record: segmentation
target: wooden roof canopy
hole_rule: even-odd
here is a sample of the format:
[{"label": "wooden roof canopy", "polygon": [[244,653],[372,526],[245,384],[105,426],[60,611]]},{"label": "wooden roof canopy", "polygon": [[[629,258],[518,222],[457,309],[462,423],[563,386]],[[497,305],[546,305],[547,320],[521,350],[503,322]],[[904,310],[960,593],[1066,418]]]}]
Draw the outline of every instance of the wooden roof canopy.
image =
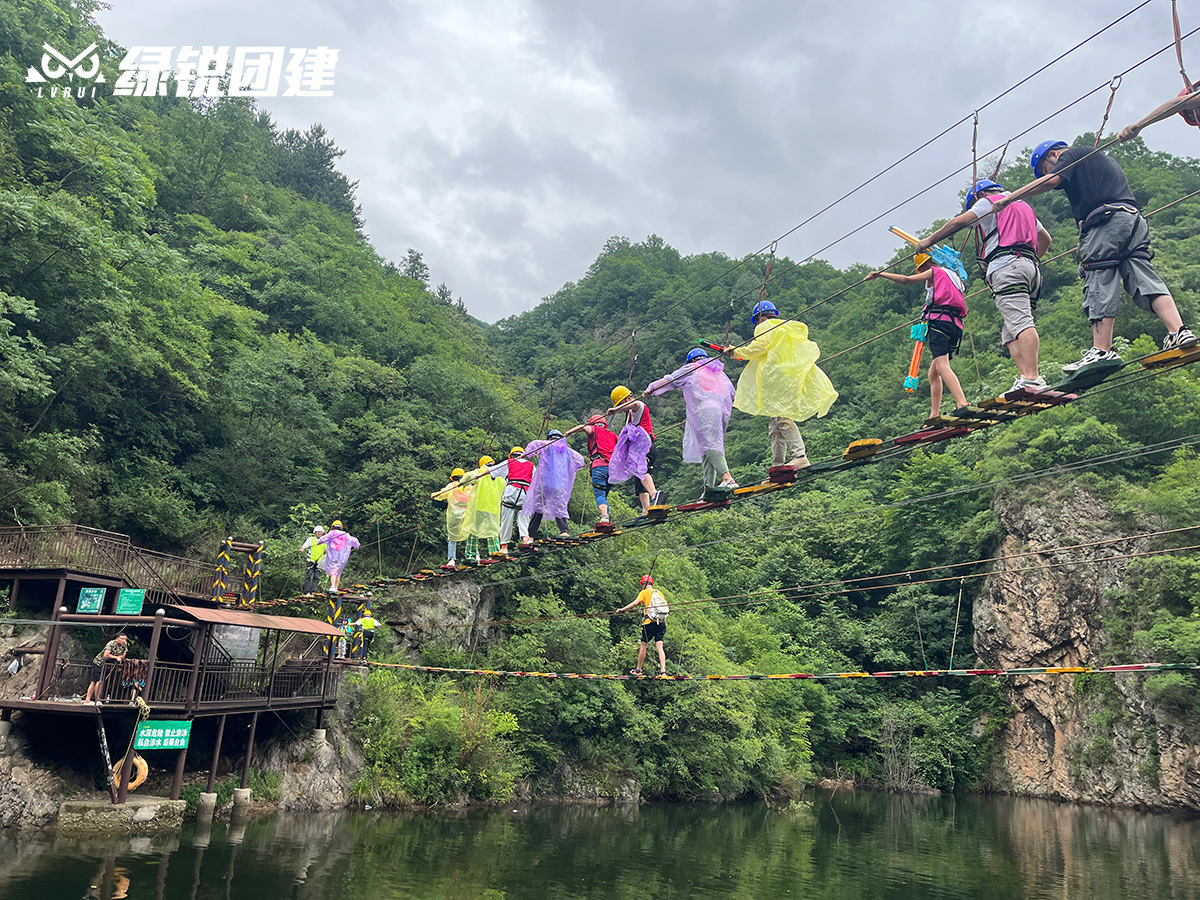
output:
[{"label": "wooden roof canopy", "polygon": [[169,616],[182,614],[198,622],[209,624],[221,624],[296,633],[304,633],[332,637],[343,637],[344,632],[324,622],[308,618],[268,615],[236,610],[218,609],[190,606],[172,606],[168,608]]}]

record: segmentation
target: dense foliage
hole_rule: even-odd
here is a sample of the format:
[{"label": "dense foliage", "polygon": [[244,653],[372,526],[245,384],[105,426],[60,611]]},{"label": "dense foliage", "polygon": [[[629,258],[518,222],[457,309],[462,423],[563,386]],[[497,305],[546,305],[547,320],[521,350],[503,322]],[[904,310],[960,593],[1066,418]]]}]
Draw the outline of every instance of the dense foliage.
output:
[{"label": "dense foliage", "polygon": [[[584,276],[520,315],[483,327],[432,276],[415,248],[393,263],[369,244],[353,185],[336,167],[342,152],[321,126],[281,132],[266,112],[243,100],[36,98],[22,78],[43,44],[107,46],[83,4],[36,0],[0,10],[0,517],[7,523],[78,522],[128,533],[145,546],[206,557],[224,534],[268,539],[268,595],[297,587],[295,548],[314,523],[340,516],[363,541],[357,573],[434,563],[441,551],[440,511],[421,498],[444,483],[449,469],[538,436],[547,407],[554,424],[571,424],[606,405],[609,389],[630,375],[635,389],[677,367],[697,338],[745,340],[768,259],[679,254],[660,238],[609,240]],[[718,674],[942,667],[971,658],[970,603],[979,585],[944,567],[987,557],[999,539],[992,494],[1051,467],[1126,452],[1125,460],[1087,466],[1086,483],[1136,526],[1186,527],[1199,500],[1200,462],[1192,452],[1128,455],[1200,433],[1198,372],[1185,369],[937,448],[817,481],[805,494],[778,496],[554,557],[536,578],[494,587],[498,614],[523,620],[468,657],[434,644],[425,658],[527,670],[620,672],[632,665],[636,619],[570,618],[624,605],[650,563],[674,608],[666,645],[672,670]],[[524,680],[487,687],[371,676],[357,731],[369,766],[360,791],[379,800],[504,799],[522,777],[549,788],[568,764],[606,790],[632,775],[651,796],[695,798],[790,791],[822,769],[902,786],[971,786],[985,767],[989,732],[973,736],[978,715],[1004,716],[997,689],[981,681],[678,684]],[[900,434],[921,424],[928,401],[901,390],[911,346],[902,327],[920,307],[917,291],[878,281],[854,287],[868,268],[775,259],[767,295],[788,315],[803,312],[841,398],[827,418],[803,425],[811,457],[837,455],[852,439]],[[1183,554],[1140,562],[1111,626],[1110,658],[1200,661],[1200,562]],[[1200,201],[1192,198],[1153,217],[1158,263],[1191,326],[1197,327]],[[1046,374],[1089,342],[1073,257],[1048,263],[1039,323]],[[955,365],[969,396],[1006,390],[1015,371],[999,345],[999,319],[987,294],[971,299],[971,335]],[[1140,140],[1115,152],[1148,211],[1200,188],[1200,164],[1150,151]],[[766,422],[736,413],[728,438],[729,461],[739,482],[761,479],[767,456]],[[698,467],[681,465],[678,430],[661,439],[658,480],[675,502],[699,492]],[[1146,692],[1167,716],[1196,716],[1194,676],[1172,672],[1149,679]],[[1160,323],[1128,305],[1118,324],[1119,347],[1140,356],[1163,337]],[[1056,193],[1036,201],[1058,253],[1076,242],[1065,199]],[[681,396],[651,401],[660,430],[683,419]],[[575,522],[595,514],[582,483],[570,507]],[[1016,160],[1001,175],[1010,188],[1027,181],[1028,166]],[[633,498],[613,495],[616,516],[628,515]],[[878,576],[918,569],[902,586]]]}]

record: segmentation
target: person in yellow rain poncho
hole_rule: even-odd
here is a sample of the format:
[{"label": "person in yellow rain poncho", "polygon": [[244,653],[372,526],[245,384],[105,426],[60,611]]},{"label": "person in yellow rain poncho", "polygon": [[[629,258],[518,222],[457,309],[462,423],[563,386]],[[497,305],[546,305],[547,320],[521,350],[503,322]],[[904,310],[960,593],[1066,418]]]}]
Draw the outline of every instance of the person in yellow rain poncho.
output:
[{"label": "person in yellow rain poncho", "polygon": [[465,523],[468,534],[466,542],[466,556],[469,561],[478,561],[480,557],[499,552],[500,546],[499,541],[502,497],[507,483],[503,477],[493,476],[490,467],[496,465],[490,456],[482,456],[479,461],[479,467],[464,476],[461,483],[473,485],[467,509]]},{"label": "person in yellow rain poncho", "polygon": [[451,474],[451,481],[441,490],[431,495],[432,499],[446,501],[447,549],[448,562],[441,568],[446,569],[456,569],[457,546],[459,542],[466,540],[469,534],[466,523],[467,510],[472,492],[471,484],[462,485],[461,480],[466,473],[462,468],[455,468]]},{"label": "person in yellow rain poncho", "polygon": [[809,339],[807,326],[799,322],[779,322],[777,308],[770,301],[761,301],[754,307],[752,318],[755,328],[755,339],[749,343],[730,352],[734,358],[749,361],[739,379],[733,407],[748,414],[770,417],[768,429],[772,454],[772,466],[792,465],[801,468],[809,466],[804,443],[796,423],[815,416],[824,416],[838,396],[830,380],[816,364],[819,354],[819,347]]}]

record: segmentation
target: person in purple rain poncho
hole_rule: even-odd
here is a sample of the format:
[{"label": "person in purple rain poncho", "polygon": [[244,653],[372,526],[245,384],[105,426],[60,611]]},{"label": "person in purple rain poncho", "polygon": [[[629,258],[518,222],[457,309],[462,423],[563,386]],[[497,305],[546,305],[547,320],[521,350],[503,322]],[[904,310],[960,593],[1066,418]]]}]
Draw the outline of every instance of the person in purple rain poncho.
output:
[{"label": "person in purple rain poncho", "polygon": [[538,462],[526,496],[524,510],[531,515],[529,530],[530,536],[536,536],[544,516],[553,517],[559,529],[561,537],[569,537],[568,505],[578,471],[584,466],[585,460],[579,453],[569,447],[561,431],[556,429],[549,432],[546,440],[536,440],[527,445],[525,452],[526,458],[537,458]]},{"label": "person in purple rain poncho", "polygon": [[686,419],[683,440],[683,461],[687,463],[702,463],[705,488],[719,486],[732,489],[738,486],[729,471],[724,452],[724,438],[731,414],[735,392],[734,385],[724,372],[724,363],[718,359],[710,360],[702,348],[689,351],[684,365],[667,376],[652,383],[644,390],[647,396],[660,395],[672,390],[682,390],[686,405]]},{"label": "person in purple rain poncho", "polygon": [[343,530],[343,523],[339,520],[335,520],[330,531],[317,539],[318,543],[326,544],[327,548],[326,557],[326,571],[330,580],[330,592],[338,592],[340,577],[348,560],[351,551],[360,548],[360,542],[355,538]]}]

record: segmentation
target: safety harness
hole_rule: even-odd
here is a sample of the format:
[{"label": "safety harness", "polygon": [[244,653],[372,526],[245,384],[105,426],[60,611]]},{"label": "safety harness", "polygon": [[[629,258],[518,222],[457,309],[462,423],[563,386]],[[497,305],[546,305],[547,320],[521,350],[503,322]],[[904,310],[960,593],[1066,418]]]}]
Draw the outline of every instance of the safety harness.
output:
[{"label": "safety harness", "polygon": [[[1080,261],[1080,271],[1096,271],[1118,268],[1125,260],[1136,259],[1150,262],[1153,258],[1153,253],[1148,244],[1130,250],[1129,244],[1134,234],[1133,230],[1114,256],[1102,259]],[[1124,212],[1140,216],[1140,210],[1128,204],[1120,203],[1111,203],[1102,205],[1091,212],[1080,224],[1080,235],[1108,220],[1117,212]]]}]

